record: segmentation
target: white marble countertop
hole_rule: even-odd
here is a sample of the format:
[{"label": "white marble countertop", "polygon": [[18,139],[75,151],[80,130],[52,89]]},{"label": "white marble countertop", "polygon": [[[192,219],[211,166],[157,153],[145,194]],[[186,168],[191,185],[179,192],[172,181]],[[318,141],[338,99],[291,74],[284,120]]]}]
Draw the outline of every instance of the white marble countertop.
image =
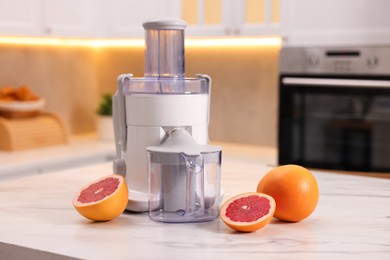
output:
[{"label": "white marble countertop", "polygon": [[0,180],[19,178],[23,176],[34,175],[77,167],[103,162],[110,161],[115,157],[115,146],[114,141],[99,141],[96,135],[92,134],[85,134],[83,135],[72,136],[68,144],[52,146],[18,151],[0,151]]},{"label": "white marble countertop", "polygon": [[[313,171],[320,187],[320,199],[316,211],[307,219],[298,223],[285,223],[274,220],[264,228],[254,233],[237,233],[226,226],[218,219],[211,222],[184,224],[169,224],[153,222],[146,214],[125,213],[110,222],[94,223],[83,218],[73,209],[72,202],[73,196],[82,186],[99,177],[111,173],[111,163],[105,163],[53,173],[26,177],[0,182],[0,259],[60,259],[64,258],[103,259],[293,259],[390,259],[390,179],[356,176]],[[257,156],[259,151],[253,147],[230,146],[223,150],[222,183],[225,193],[225,199],[243,192],[254,191],[260,178],[270,169],[269,161]]]}]

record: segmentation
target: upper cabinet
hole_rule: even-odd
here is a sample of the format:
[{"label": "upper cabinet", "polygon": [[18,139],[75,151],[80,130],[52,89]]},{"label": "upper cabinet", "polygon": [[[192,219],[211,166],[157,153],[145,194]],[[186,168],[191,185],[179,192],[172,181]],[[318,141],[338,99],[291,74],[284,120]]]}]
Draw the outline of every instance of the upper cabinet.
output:
[{"label": "upper cabinet", "polygon": [[374,1],[370,0],[326,0],[321,1],[305,0],[291,0],[285,2],[281,9],[281,14],[287,22],[285,26],[286,36],[284,40],[284,44],[289,45],[345,45],[358,44],[362,45],[377,44],[390,44],[390,17],[389,13],[390,7],[390,1],[386,0],[378,0]]},{"label": "upper cabinet", "polygon": [[103,35],[102,26],[102,21],[100,15],[102,9],[101,0],[9,0],[0,0],[0,35],[11,36],[45,36],[68,37],[98,37]]},{"label": "upper cabinet", "polygon": [[239,35],[258,36],[260,35],[271,36],[281,35],[283,33],[283,29],[282,22],[280,14],[280,6],[283,0],[247,0],[243,1],[231,1],[236,5],[235,8],[232,4],[233,10],[232,8],[231,13],[236,15],[236,21],[234,27],[235,27],[234,31]]},{"label": "upper cabinet", "polygon": [[70,37],[97,37],[102,36],[104,31],[102,30],[104,21],[100,16],[102,9],[101,0],[41,0],[41,5],[37,5],[36,8],[41,10],[42,24],[41,30],[43,35],[47,36]]},{"label": "upper cabinet", "polygon": [[182,19],[186,21],[187,25],[186,36],[220,36],[226,34],[226,22],[228,19],[226,10],[228,6],[228,0],[172,0],[177,7],[174,16]]},{"label": "upper cabinet", "polygon": [[282,31],[280,12],[280,0],[245,0],[241,1],[233,0],[174,0],[177,12],[176,16],[185,20],[188,24],[186,35],[191,36],[261,36],[280,35]]},{"label": "upper cabinet", "polygon": [[145,0],[141,1],[137,0],[111,0],[104,3],[107,16],[104,20],[106,24],[105,32],[105,36],[109,38],[115,38],[144,37],[144,30],[141,24],[146,20],[158,17],[173,17],[177,11],[177,7],[174,6],[174,2],[170,0]]},{"label": "upper cabinet", "polygon": [[174,17],[184,19],[187,23],[186,36],[209,36],[213,37],[218,36],[240,36],[245,35],[249,36],[270,35],[276,35],[280,34],[281,30],[279,7],[279,2],[284,0],[247,0],[243,1],[233,0],[146,0],[142,1],[130,0],[111,0],[108,4],[105,9],[109,12],[108,19],[107,37],[143,37],[143,29],[141,25],[145,20],[158,17]]},{"label": "upper cabinet", "polygon": [[186,35],[190,37],[258,36],[282,36],[285,45],[361,44],[390,44],[390,0],[323,0],[319,1],[307,0],[142,0],[11,0],[0,0],[0,35],[72,37],[101,38],[144,38],[142,24],[145,20],[158,17],[176,17],[185,20],[188,24]]},{"label": "upper cabinet", "polygon": [[176,17],[185,20],[188,25],[186,36],[244,36],[277,35],[281,32],[279,8],[280,0],[245,0],[241,1],[235,0],[145,0],[141,1],[133,0],[30,0],[0,0],[0,35],[48,36],[61,37],[114,38],[128,38],[135,37],[142,38],[144,34],[142,24],[145,20],[158,17]]},{"label": "upper cabinet", "polygon": [[24,35],[37,36],[41,34],[40,29],[42,25],[41,17],[41,13],[38,6],[40,5],[40,0],[16,0],[8,1],[2,0],[0,3],[0,35]]}]

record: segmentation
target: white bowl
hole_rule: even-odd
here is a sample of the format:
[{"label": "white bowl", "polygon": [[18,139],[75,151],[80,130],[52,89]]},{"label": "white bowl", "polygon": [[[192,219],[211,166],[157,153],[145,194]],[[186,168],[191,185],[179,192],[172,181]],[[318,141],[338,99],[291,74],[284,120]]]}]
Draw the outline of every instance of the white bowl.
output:
[{"label": "white bowl", "polygon": [[45,100],[41,97],[40,99],[32,101],[1,101],[0,99],[0,110],[5,111],[24,112],[37,111],[41,111],[43,108],[45,104]]}]

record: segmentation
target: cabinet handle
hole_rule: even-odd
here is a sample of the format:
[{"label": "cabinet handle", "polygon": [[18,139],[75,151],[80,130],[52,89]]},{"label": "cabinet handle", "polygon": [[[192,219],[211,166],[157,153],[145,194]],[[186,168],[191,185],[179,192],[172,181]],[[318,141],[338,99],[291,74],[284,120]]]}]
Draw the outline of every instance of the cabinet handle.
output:
[{"label": "cabinet handle", "polygon": [[236,36],[240,35],[240,31],[241,33],[240,29],[236,28],[226,28],[225,31],[225,35],[232,36]]}]

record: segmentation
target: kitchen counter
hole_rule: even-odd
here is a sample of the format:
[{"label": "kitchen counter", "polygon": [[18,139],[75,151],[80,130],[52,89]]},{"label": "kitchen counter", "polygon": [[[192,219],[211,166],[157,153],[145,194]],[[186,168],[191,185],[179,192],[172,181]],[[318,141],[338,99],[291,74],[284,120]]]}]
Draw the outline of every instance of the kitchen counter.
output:
[{"label": "kitchen counter", "polygon": [[36,175],[44,173],[51,172],[103,162],[111,161],[115,158],[116,154],[114,141],[101,141],[93,134],[84,134],[82,135],[72,136],[67,144],[17,151],[0,151],[0,180],[12,179],[30,175]]},{"label": "kitchen counter", "polygon": [[[96,223],[83,218],[73,209],[72,202],[73,197],[80,188],[95,179],[111,173],[112,163],[102,163],[94,165],[47,174],[26,177],[0,182],[0,259],[64,259],[71,258],[96,259],[292,259],[390,259],[390,180],[386,179],[313,171],[320,187],[320,199],[316,211],[307,219],[298,223],[287,223],[274,220],[267,226],[253,233],[238,233],[229,228],[219,219],[210,222],[183,224],[169,224],[154,222],[145,214],[124,213],[112,221]],[[265,173],[272,168],[272,161],[257,155],[264,152],[252,147],[232,146],[223,147],[222,183],[225,193],[225,199],[244,192],[255,190],[258,182]]]}]

